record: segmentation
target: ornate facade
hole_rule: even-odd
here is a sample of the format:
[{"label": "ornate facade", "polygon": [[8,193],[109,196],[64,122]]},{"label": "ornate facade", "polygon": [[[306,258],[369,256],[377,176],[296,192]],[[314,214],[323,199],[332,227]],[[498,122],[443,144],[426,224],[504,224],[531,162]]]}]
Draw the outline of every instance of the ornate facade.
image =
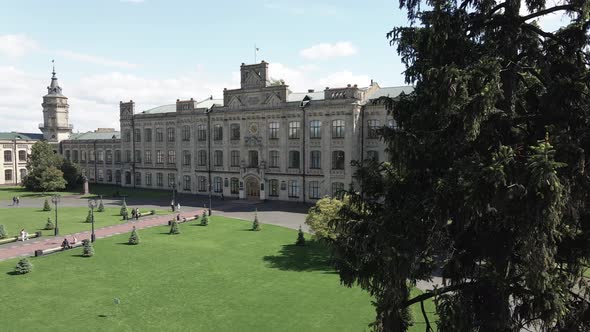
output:
[{"label": "ornate facade", "polygon": [[[342,88],[327,88],[322,91],[309,90],[303,93],[292,93],[284,83],[270,84],[267,62],[262,63],[241,66],[241,85],[239,89],[223,89],[223,99],[179,100],[174,103],[136,113],[134,101],[121,102],[119,106],[120,132],[104,129],[82,134],[69,134],[69,139],[61,140],[59,134],[68,129],[66,106],[65,117],[59,117],[59,105],[68,105],[66,100],[58,105],[57,120],[52,131],[44,127],[44,135],[49,141],[52,132],[56,132],[61,152],[67,158],[80,164],[91,182],[117,184],[122,186],[174,190],[186,193],[207,194],[244,199],[256,199],[287,200],[312,202],[326,195],[332,195],[354,184],[352,160],[370,159],[384,160],[385,149],[377,134],[379,127],[396,125],[381,104],[371,102],[382,96],[394,97],[411,91],[411,87],[381,88],[376,82],[365,88],[350,85]],[[44,112],[52,104],[44,99]]]}]

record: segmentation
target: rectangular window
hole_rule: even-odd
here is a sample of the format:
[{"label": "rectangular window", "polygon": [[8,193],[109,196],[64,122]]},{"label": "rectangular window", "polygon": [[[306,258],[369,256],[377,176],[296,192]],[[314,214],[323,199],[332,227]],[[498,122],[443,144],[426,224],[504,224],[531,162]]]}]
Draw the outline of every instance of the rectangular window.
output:
[{"label": "rectangular window", "polygon": [[215,150],[217,151],[214,151],[214,166],[223,166],[223,151],[219,150]]},{"label": "rectangular window", "polygon": [[274,151],[269,151],[269,167],[273,167],[277,168],[280,167],[279,164],[279,151],[273,150]]},{"label": "rectangular window", "polygon": [[275,179],[271,179],[269,182],[269,196],[275,196],[275,197],[279,195],[279,181]]},{"label": "rectangular window", "polygon": [[295,198],[299,197],[299,185],[297,180],[290,180],[288,186],[288,196],[292,198]]},{"label": "rectangular window", "polygon": [[78,150],[74,150],[73,153],[73,162],[78,162],[79,160],[79,154]]},{"label": "rectangular window", "polygon": [[[106,150],[106,154],[105,152],[106,158],[106,162],[108,163],[112,163],[113,159],[112,152],[112,150]],[[76,153],[73,154],[76,155]]]},{"label": "rectangular window", "polygon": [[342,170],[344,169],[345,161],[345,156],[344,151],[341,151],[337,150],[332,152],[332,169],[335,170]]},{"label": "rectangular window", "polygon": [[222,178],[220,177],[214,177],[213,180],[213,191],[217,193],[223,192],[222,191]]},{"label": "rectangular window", "polygon": [[162,128],[156,128],[156,142],[162,142],[164,141],[163,130]]},{"label": "rectangular window", "polygon": [[141,129],[135,129],[134,132],[134,141],[137,142],[141,142]]},{"label": "rectangular window", "polygon": [[319,182],[317,181],[311,181],[309,184],[309,197],[312,199],[319,199],[320,197],[320,189]]},{"label": "rectangular window", "polygon": [[124,142],[130,142],[131,140],[131,134],[130,130],[127,129],[123,131],[123,136]]},{"label": "rectangular window", "polygon": [[[131,162],[132,160],[132,154],[131,150],[126,150],[125,153],[125,161],[127,162]],[[90,158],[91,160],[95,159],[93,157],[93,151],[91,151]]]},{"label": "rectangular window", "polygon": [[[87,151],[83,150],[81,152],[81,162],[86,162],[87,156]],[[121,156],[121,154],[119,150],[117,150],[119,158],[119,162],[120,162]]]},{"label": "rectangular window", "polygon": [[373,161],[377,162],[379,161],[379,157],[378,152],[379,151],[369,150],[367,152],[367,159]]},{"label": "rectangular window", "polygon": [[198,131],[197,129],[198,136],[198,140],[201,141],[206,141],[207,137],[207,130],[205,125],[201,124],[199,125],[198,126]]},{"label": "rectangular window", "polygon": [[199,150],[198,155],[198,165],[201,166],[206,166],[207,162],[207,151],[205,150]]},{"label": "rectangular window", "polygon": [[141,173],[137,172],[136,174],[135,172],[135,185],[141,185],[142,177],[141,178]]},{"label": "rectangular window", "polygon": [[190,166],[191,162],[191,155],[189,150],[183,150],[182,161],[182,165],[185,166]]},{"label": "rectangular window", "polygon": [[185,124],[182,128],[182,141],[190,141],[190,126],[186,125]]},{"label": "rectangular window", "polygon": [[231,166],[234,167],[239,167],[240,165],[240,151],[234,150],[235,151],[231,151]]},{"label": "rectangular window", "polygon": [[189,175],[184,175],[183,178],[183,190],[188,191],[192,190],[191,189],[191,176]]},{"label": "rectangular window", "polygon": [[311,169],[320,169],[321,167],[321,151],[311,151],[310,154],[311,154],[310,166]]},{"label": "rectangular window", "polygon": [[333,197],[342,198],[344,194],[344,183],[339,182],[336,182],[332,183],[332,195]]},{"label": "rectangular window", "polygon": [[288,134],[289,139],[299,139],[300,137],[300,122],[298,121],[292,121],[290,122],[289,123],[289,136]]},{"label": "rectangular window", "polygon": [[[93,150],[92,149],[89,153],[89,160],[90,162],[94,162],[95,160],[95,151]],[[129,161],[131,161],[131,152],[129,151],[128,150],[129,154]]]},{"label": "rectangular window", "polygon": [[12,181],[12,176],[13,178],[12,172],[13,174],[12,170],[5,170],[5,181]]},{"label": "rectangular window", "polygon": [[198,179],[198,191],[203,192],[207,190],[206,187],[206,177],[204,176],[199,176]]},{"label": "rectangular window", "polygon": [[145,173],[145,182],[146,186],[152,186],[152,174],[150,173]]},{"label": "rectangular window", "polygon": [[134,157],[135,157],[134,161],[138,163],[141,163],[141,151],[139,150],[135,150],[135,154]]},{"label": "rectangular window", "polygon": [[168,176],[168,187],[172,188],[175,187],[175,179],[176,177],[174,173],[169,173]]},{"label": "rectangular window", "polygon": [[97,153],[97,158],[98,162],[104,162],[104,151],[102,150],[98,150]]},{"label": "rectangular window", "polygon": [[231,124],[230,131],[230,139],[233,140],[240,140],[240,124]]},{"label": "rectangular window", "polygon": [[230,193],[233,194],[239,194],[239,179],[234,177],[235,178],[231,178],[230,185]]},{"label": "rectangular window", "polygon": [[175,164],[176,162],[175,154],[175,150],[168,150],[168,159],[167,157],[168,164]]},{"label": "rectangular window", "polygon": [[163,151],[161,150],[156,150],[156,163],[159,164],[163,164],[164,162],[164,158]]},{"label": "rectangular window", "polygon": [[152,157],[151,150],[145,150],[144,155],[144,162],[148,164],[151,164],[152,162]]},{"label": "rectangular window", "polygon": [[144,130],[145,142],[151,142],[152,140],[152,130],[151,128],[147,128],[145,129]]},{"label": "rectangular window", "polygon": [[300,156],[299,151],[289,151],[289,168],[300,168]]},{"label": "rectangular window", "polygon": [[319,120],[312,120],[310,123],[310,138],[314,139],[318,139],[321,138],[321,121]]},{"label": "rectangular window", "polygon": [[[115,150],[115,163],[120,163],[121,161],[121,151],[119,150]],[[82,154],[85,160],[85,153],[83,152]]]},{"label": "rectangular window", "polygon": [[157,181],[156,185],[159,187],[163,187],[163,173],[158,172],[157,174],[156,172],[156,183]]},{"label": "rectangular window", "polygon": [[113,177],[112,170],[108,169],[106,172],[107,180],[107,182],[111,182],[113,181]]},{"label": "rectangular window", "polygon": [[258,167],[258,151],[248,151],[249,161],[249,167],[254,168]]},{"label": "rectangular window", "polygon": [[4,151],[4,162],[12,162],[12,151],[8,150],[6,151]]},{"label": "rectangular window", "polygon": [[27,154],[25,150],[20,150],[19,149],[18,154],[19,161],[26,161],[27,159]]},{"label": "rectangular window", "polygon": [[277,122],[270,122],[269,125],[269,139],[278,139],[279,137],[279,123]]},{"label": "rectangular window", "polygon": [[170,142],[174,142],[175,140],[175,128],[167,128],[167,141]]},{"label": "rectangular window", "polygon": [[215,124],[213,130],[214,128],[214,140],[218,141],[223,139],[223,128],[221,124]]},{"label": "rectangular window", "polygon": [[332,138],[344,138],[345,130],[345,124],[344,120],[333,120],[332,123]]},{"label": "rectangular window", "polygon": [[104,180],[104,173],[103,169],[98,169],[98,181],[103,182]]},{"label": "rectangular window", "polygon": [[368,120],[368,133],[367,131],[368,138],[377,138],[379,137],[380,121],[378,120]]}]

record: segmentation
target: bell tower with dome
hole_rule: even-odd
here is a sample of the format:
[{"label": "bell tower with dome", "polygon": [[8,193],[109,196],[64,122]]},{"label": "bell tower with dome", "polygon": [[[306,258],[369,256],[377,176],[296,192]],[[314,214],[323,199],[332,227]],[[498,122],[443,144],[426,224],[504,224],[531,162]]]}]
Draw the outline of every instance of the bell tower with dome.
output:
[{"label": "bell tower with dome", "polygon": [[51,143],[59,143],[60,141],[68,139],[72,133],[73,126],[69,124],[69,109],[68,98],[63,95],[56,76],[55,67],[53,67],[52,76],[50,86],[47,87],[48,93],[44,96],[42,105],[43,109],[43,123],[39,125],[39,128],[43,134],[44,139]]}]

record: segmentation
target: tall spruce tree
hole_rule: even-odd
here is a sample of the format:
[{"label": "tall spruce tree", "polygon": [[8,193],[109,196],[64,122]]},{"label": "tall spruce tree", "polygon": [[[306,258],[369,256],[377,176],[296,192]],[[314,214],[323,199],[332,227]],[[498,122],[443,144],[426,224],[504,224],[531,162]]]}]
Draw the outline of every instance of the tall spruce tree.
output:
[{"label": "tall spruce tree", "polygon": [[[350,203],[342,209],[336,224],[339,235],[332,241],[337,269],[344,285],[358,284],[374,296],[377,315],[373,326],[376,331],[406,331],[411,323],[408,306],[432,298],[436,300],[440,331],[516,331],[533,326],[549,331],[590,330],[589,290],[583,274],[590,257],[590,58],[589,51],[590,1],[564,0],[558,3],[542,0],[485,0],[441,1],[400,0],[400,7],[407,9],[413,26],[394,28],[388,35],[406,66],[406,80],[415,86],[413,93],[394,99],[380,99],[392,113],[397,123],[396,128],[383,128],[382,133],[391,159],[378,165],[359,165],[360,192],[350,192]],[[409,289],[419,280],[428,280],[437,269],[441,271],[446,285],[412,298]],[[535,21],[551,14],[567,14],[571,21],[557,31],[547,31]]]}]

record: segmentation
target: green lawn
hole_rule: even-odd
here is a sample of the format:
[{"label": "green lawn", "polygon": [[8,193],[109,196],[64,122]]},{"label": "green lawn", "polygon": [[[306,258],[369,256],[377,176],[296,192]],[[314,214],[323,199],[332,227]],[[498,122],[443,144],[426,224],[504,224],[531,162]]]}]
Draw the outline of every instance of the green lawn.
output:
[{"label": "green lawn", "polygon": [[[37,231],[42,231],[44,236],[54,235],[54,230],[42,230],[45,226],[48,216],[55,224],[55,210],[45,212],[40,208],[19,208],[8,208],[0,209],[0,224],[4,225],[7,232],[10,236],[15,236],[19,234],[20,230],[24,228],[28,233],[32,234]],[[91,224],[85,222],[88,212],[88,208],[82,207],[60,207],[58,210],[58,216],[59,230],[62,235],[91,230]],[[99,228],[116,224],[123,223],[122,218],[119,214],[121,208],[105,208],[105,212],[97,212],[95,209],[95,228]],[[165,214],[170,212],[162,211],[157,211],[157,214]],[[142,212],[147,212],[147,209],[143,209]]]},{"label": "green lawn", "polygon": [[[99,240],[95,245],[96,256],[89,258],[79,257],[81,249],[32,259],[34,271],[26,276],[10,275],[17,260],[0,262],[0,284],[2,285],[1,330],[61,331],[65,328],[85,328],[98,331],[364,331],[375,316],[367,293],[357,288],[347,288],[340,285],[338,276],[327,263],[327,250],[316,244],[300,247],[293,246],[297,231],[265,224],[261,232],[248,231],[251,223],[213,216],[208,227],[197,226],[194,222],[180,225],[181,235],[167,235],[168,227],[163,226],[140,230],[141,244],[137,246],[126,245],[127,234]],[[423,324],[417,324],[412,331],[424,331]],[[114,298],[119,298],[122,303],[118,306],[114,304]]]},{"label": "green lawn", "polygon": [[[161,190],[137,188],[125,188],[113,185],[97,184],[89,184],[89,188],[90,194],[82,197],[95,197],[101,195],[105,197],[112,197],[116,195],[124,195],[136,198],[170,198],[172,195],[170,190]],[[79,195],[83,190],[80,188],[73,190],[68,190],[57,192],[46,192],[48,193],[34,192],[30,191],[23,187],[17,186],[2,186],[0,189],[0,200],[7,200],[11,201],[13,196],[18,196],[22,198],[34,198],[54,195],[55,194],[59,194],[63,196],[75,195]]]}]

